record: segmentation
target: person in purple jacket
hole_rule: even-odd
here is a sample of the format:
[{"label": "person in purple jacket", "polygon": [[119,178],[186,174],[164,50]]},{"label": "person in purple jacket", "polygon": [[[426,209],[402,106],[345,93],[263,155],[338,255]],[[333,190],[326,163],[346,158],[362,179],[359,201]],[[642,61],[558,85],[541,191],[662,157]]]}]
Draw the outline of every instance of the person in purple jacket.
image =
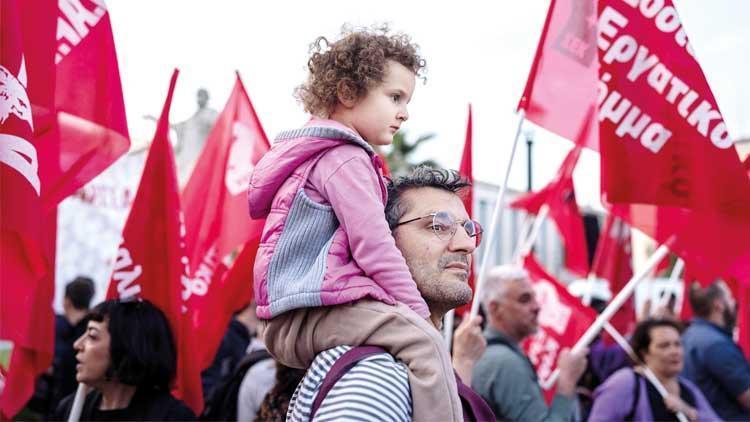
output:
[{"label": "person in purple jacket", "polygon": [[631,346],[641,362],[649,368],[669,393],[663,398],[654,385],[643,376],[641,366],[623,368],[614,373],[594,391],[594,402],[588,421],[677,421],[677,412],[682,412],[689,421],[716,421],[720,419],[701,392],[692,382],[679,376],[684,364],[682,343],[680,337],[681,326],[676,322],[666,319],[649,319],[638,323],[631,339]]}]

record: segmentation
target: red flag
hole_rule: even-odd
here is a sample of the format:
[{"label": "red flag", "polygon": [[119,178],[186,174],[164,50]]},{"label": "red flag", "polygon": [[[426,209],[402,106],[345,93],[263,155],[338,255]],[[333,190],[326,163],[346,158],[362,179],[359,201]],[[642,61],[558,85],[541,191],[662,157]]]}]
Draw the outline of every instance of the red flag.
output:
[{"label": "red flag", "polygon": [[[618,293],[633,276],[630,228],[623,220],[610,213],[607,218],[600,235],[595,256],[592,267],[592,273],[598,277],[607,280],[613,297]],[[635,307],[632,299],[626,301],[609,322],[624,336],[628,336],[634,330],[636,323]]]},{"label": "red flag", "polygon": [[602,154],[602,192],[607,202],[615,204],[638,204],[622,216],[661,243],[670,240],[671,249],[696,268],[705,277],[720,276],[736,258],[750,249],[745,241],[750,235],[750,186],[712,94],[696,60],[672,2],[598,1],[598,11],[594,1],[555,0],[552,4],[520,108],[525,109],[529,118],[547,129],[569,138],[589,107],[597,105],[599,128],[586,137],[585,145],[594,148],[598,143]]},{"label": "red flag", "polygon": [[[459,168],[460,175],[468,180],[472,184],[462,199],[468,215],[474,219],[473,206],[473,200],[474,184],[472,160],[472,139],[473,135],[472,110],[471,103],[468,107],[467,127],[464,147]],[[473,260],[468,281],[470,287],[474,292],[474,263]],[[465,305],[456,309],[456,314],[461,316],[471,308],[471,302]]]},{"label": "red flag", "polygon": [[[596,103],[597,93],[598,69],[596,45],[597,13],[595,0],[552,0],[525,88],[517,108],[525,110],[525,117],[535,123],[565,138],[572,140],[578,139],[581,122],[585,122],[592,106]],[[589,131],[579,143],[584,146],[595,150],[599,150],[598,131]]]},{"label": "red flag", "polygon": [[247,204],[247,190],[250,174],[254,166],[271,147],[238,74],[235,85],[227,103],[207,139],[204,149],[182,194],[186,226],[186,244],[192,275],[196,272],[208,256],[214,256],[219,260],[261,233],[265,220],[253,220],[248,217]]},{"label": "red flag", "polygon": [[[228,274],[229,279],[225,279],[226,267],[222,261],[228,254],[252,240],[260,237],[265,220],[253,220],[249,218],[247,208],[247,189],[252,168],[271,147],[238,74],[235,86],[225,107],[208,137],[204,149],[182,194],[186,224],[186,249],[191,265],[191,280],[186,284],[183,299],[190,315],[189,329],[201,340],[192,351],[201,368],[209,366],[239,300],[246,298],[242,290],[252,291],[252,276],[244,277],[236,275],[239,270],[234,270]],[[246,271],[252,271],[253,253],[252,259],[242,254],[235,265],[249,265]],[[253,247],[247,246],[243,254],[250,253]]]},{"label": "red flag", "polygon": [[56,72],[55,108],[59,134],[61,172],[54,180],[50,180],[44,198],[45,206],[52,206],[81,187],[109,166],[129,149],[130,144],[116,53],[109,16],[103,1],[60,1],[55,9],[57,13]]},{"label": "red flag", "polygon": [[212,362],[223,337],[234,313],[240,310],[253,300],[253,268],[260,238],[256,237],[245,244],[229,271],[223,264],[215,271],[212,285],[200,307],[191,310],[191,326],[194,327],[193,336],[201,339],[200,348],[196,350],[200,355],[200,368],[207,368]]},{"label": "red flag", "polygon": [[[536,334],[525,341],[523,345],[524,351],[534,365],[541,384],[545,384],[556,367],[559,355],[563,348],[572,348],[579,339],[596,318],[594,311],[582,305],[580,300],[571,295],[564,286],[547,273],[535,259],[532,253],[524,257],[524,268],[528,271],[535,290],[537,300],[540,306],[539,321],[539,328]],[[551,402],[555,389],[551,388],[544,391],[547,402]]]},{"label": "red flag", "polygon": [[538,192],[522,195],[511,203],[510,207],[525,209],[528,213],[537,214],[542,205],[547,204],[549,208],[549,214],[558,229],[564,242],[566,259],[565,265],[571,271],[583,277],[589,273],[588,252],[583,221],[576,202],[572,174],[580,154],[581,146],[576,146],[566,156],[555,179]]},{"label": "red flag", "polygon": [[178,72],[174,70],[168,93],[146,161],[138,190],[123,231],[122,239],[106,298],[119,298],[134,297],[148,299],[163,311],[169,320],[175,338],[178,354],[178,369],[175,389],[178,396],[198,414],[202,409],[203,403],[199,368],[191,355],[191,334],[184,322],[182,294],[183,284],[186,280],[187,260],[184,251],[184,225],[182,221],[174,156],[168,137],[169,124],[168,117]]},{"label": "red flag", "polygon": [[0,4],[0,264],[0,381],[0,419],[13,418],[33,394],[35,378],[49,367],[53,352],[53,318],[51,303],[53,295],[56,217],[56,207],[44,212],[41,197],[46,193],[47,184],[43,182],[48,175],[55,175],[58,165],[57,145],[41,142],[40,136],[54,130],[50,117],[54,95],[54,47],[55,7],[52,2],[40,0],[26,1],[3,0]]}]

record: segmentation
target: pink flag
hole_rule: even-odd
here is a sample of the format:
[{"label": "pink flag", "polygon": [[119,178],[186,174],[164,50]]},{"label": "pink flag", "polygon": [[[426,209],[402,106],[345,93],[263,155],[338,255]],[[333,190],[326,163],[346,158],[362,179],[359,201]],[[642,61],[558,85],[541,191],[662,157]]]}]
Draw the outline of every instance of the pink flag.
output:
[{"label": "pink flag", "polygon": [[[459,168],[460,175],[470,181],[472,185],[462,199],[464,205],[469,216],[474,219],[473,207],[474,177],[473,179],[472,140],[473,136],[472,109],[471,104],[468,105],[468,114],[465,143]],[[473,261],[468,281],[470,287],[474,292],[474,263]],[[471,308],[471,303],[456,309],[456,314],[461,316]]]},{"label": "pink flag", "polygon": [[597,1],[554,0],[551,5],[537,53],[519,108],[526,110],[529,119],[554,132],[571,139],[576,127],[585,122],[586,109],[596,105],[599,128],[586,137],[585,145],[601,151],[602,194],[607,203],[635,205],[627,212],[620,214],[632,224],[663,243],[669,240],[670,248],[705,277],[721,275],[735,259],[750,249],[745,239],[750,238],[750,185],[709,87],[695,58],[676,10],[670,0],[658,2],[601,0]]},{"label": "pink flag", "polygon": [[[538,377],[542,384],[548,379],[556,367],[559,355],[563,348],[572,348],[579,339],[596,318],[594,311],[582,305],[579,299],[568,293],[567,289],[545,271],[535,259],[532,253],[524,257],[524,268],[529,272],[540,308],[539,319],[539,328],[536,334],[525,341],[523,347],[525,352],[535,367]],[[554,394],[554,387],[544,392],[548,403],[550,403]]]},{"label": "pink flag", "polygon": [[33,394],[35,378],[49,367],[53,352],[53,318],[51,303],[53,294],[56,221],[56,207],[44,212],[41,199],[47,188],[44,182],[46,174],[56,174],[58,156],[56,145],[41,142],[40,135],[54,131],[50,116],[54,92],[54,44],[55,6],[53,2],[41,0],[2,0],[0,7],[0,419],[12,419]]},{"label": "pink flag", "polygon": [[168,117],[178,72],[174,70],[168,93],[146,161],[138,190],[123,231],[123,239],[119,248],[114,270],[107,294],[107,298],[127,298],[134,297],[148,299],[163,311],[169,320],[174,335],[178,353],[176,389],[176,395],[197,413],[202,410],[203,402],[199,368],[191,350],[193,338],[187,326],[182,295],[186,282],[187,260],[184,250],[184,225],[182,219],[173,151],[168,139],[169,122]]}]

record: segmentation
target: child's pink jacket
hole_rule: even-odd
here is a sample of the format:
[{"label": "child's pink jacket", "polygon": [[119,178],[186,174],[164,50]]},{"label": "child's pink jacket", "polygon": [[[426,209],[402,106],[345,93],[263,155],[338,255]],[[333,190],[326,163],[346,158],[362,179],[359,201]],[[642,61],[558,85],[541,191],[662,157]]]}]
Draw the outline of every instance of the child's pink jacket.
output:
[{"label": "child's pink jacket", "polygon": [[384,215],[387,194],[381,171],[382,161],[358,134],[337,122],[313,119],[303,128],[279,134],[271,149],[256,166],[252,174],[248,196],[250,215],[254,218],[267,218],[254,267],[254,287],[258,317],[269,319],[291,309],[348,303],[368,296],[386,304],[404,303],[424,318],[429,317],[429,310],[420,295],[403,258],[392,237]]}]

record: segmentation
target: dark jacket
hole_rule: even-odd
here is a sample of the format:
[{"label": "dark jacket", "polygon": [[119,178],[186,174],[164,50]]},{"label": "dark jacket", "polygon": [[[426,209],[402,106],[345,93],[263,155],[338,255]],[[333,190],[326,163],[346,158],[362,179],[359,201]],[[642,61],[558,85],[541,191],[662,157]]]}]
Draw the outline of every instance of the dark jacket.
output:
[{"label": "dark jacket", "polygon": [[[178,421],[192,421],[196,420],[195,414],[181,401],[174,398],[167,391],[154,391],[136,392],[127,408],[114,410],[104,411],[98,409],[102,399],[101,392],[93,391],[86,396],[80,419],[82,421]],[[75,394],[71,394],[62,401],[53,415],[51,420],[67,420],[73,404]]]}]

